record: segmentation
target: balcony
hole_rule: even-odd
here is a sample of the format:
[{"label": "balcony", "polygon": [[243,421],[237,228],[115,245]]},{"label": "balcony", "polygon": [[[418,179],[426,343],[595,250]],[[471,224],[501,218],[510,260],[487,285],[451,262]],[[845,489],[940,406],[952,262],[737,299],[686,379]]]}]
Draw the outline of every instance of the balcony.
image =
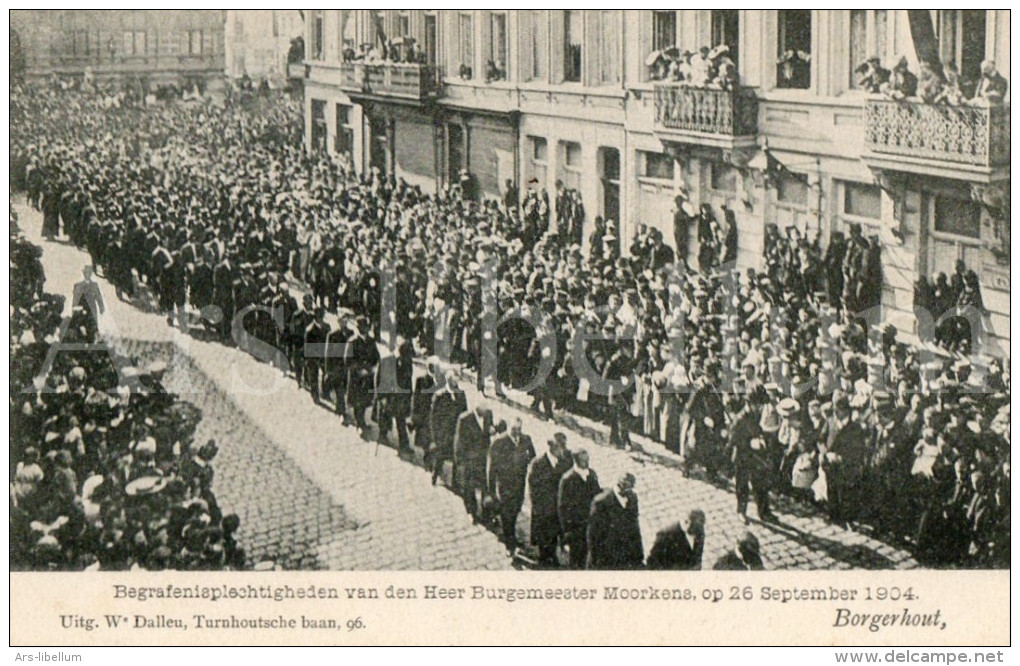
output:
[{"label": "balcony", "polygon": [[718,148],[728,151],[756,146],[758,130],[758,101],[752,89],[745,88],[729,91],[714,89],[696,88],[670,83],[654,85],[655,107],[654,131],[662,141]]},{"label": "balcony", "polygon": [[418,103],[439,97],[442,87],[436,66],[386,62],[384,63],[343,63],[340,68],[340,87],[353,96],[382,100],[400,100]]},{"label": "balcony", "polygon": [[1009,105],[988,107],[935,105],[918,102],[873,98],[868,100],[865,111],[866,123],[865,137],[866,151],[864,158],[872,168],[987,183],[1009,177],[1010,153],[1010,109]]}]

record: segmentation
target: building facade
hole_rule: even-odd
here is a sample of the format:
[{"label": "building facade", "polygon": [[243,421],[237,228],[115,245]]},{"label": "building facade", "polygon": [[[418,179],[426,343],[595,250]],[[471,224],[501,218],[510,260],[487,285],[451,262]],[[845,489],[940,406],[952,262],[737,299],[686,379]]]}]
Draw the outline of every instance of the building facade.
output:
[{"label": "building facade", "polygon": [[54,73],[64,76],[79,76],[89,70],[98,80],[119,77],[145,77],[153,83],[179,83],[197,79],[208,85],[218,84],[224,75],[224,10],[11,10],[12,40],[15,33],[24,59],[24,76],[29,79],[49,76]]},{"label": "building facade", "polygon": [[[824,243],[856,223],[882,244],[882,317],[909,336],[916,331],[912,285],[919,275],[953,271],[957,259],[979,274],[988,311],[988,353],[1009,354],[1009,97],[1002,107],[938,107],[912,101],[897,102],[868,95],[855,84],[854,68],[873,55],[887,64],[903,55],[916,74],[921,52],[955,65],[965,88],[978,82],[982,60],[993,59],[1002,75],[1009,78],[1009,13],[1005,10],[705,10],[656,11],[594,10],[420,11],[306,10],[306,135],[309,148],[344,154],[358,172],[377,168],[430,190],[456,180],[461,168],[470,172],[482,196],[499,196],[506,181],[555,192],[557,182],[581,192],[589,223],[597,215],[618,221],[624,249],[640,224],[658,227],[672,241],[672,212],[677,191],[685,187],[696,207],[707,203],[722,220],[722,205],[734,211],[738,225],[740,266],[761,267],[766,225],[793,226]],[[653,80],[649,53],[671,48],[692,51],[727,44],[744,88],[734,92],[686,88]],[[408,38],[415,40],[420,64],[349,62],[354,51]],[[795,75],[781,62],[792,51],[804,56]]]},{"label": "building facade", "polygon": [[281,80],[287,77],[288,56],[293,38],[304,38],[304,23],[300,10],[226,10],[225,51],[227,74],[230,78],[238,78],[246,75],[255,80],[267,78]]}]

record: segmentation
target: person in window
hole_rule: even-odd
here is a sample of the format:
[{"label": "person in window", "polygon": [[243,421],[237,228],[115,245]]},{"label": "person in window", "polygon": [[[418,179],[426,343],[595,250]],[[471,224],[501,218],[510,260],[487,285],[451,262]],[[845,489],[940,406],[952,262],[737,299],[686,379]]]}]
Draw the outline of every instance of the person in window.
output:
[{"label": "person in window", "polygon": [[792,49],[783,52],[778,61],[779,68],[778,73],[778,87],[789,89],[808,89],[810,85],[810,54],[806,52]]},{"label": "person in window", "polygon": [[888,82],[883,88],[883,92],[891,98],[898,100],[916,96],[918,87],[918,80],[916,76],[909,71],[907,57],[902,55],[898,60],[892,71]]},{"label": "person in window", "polygon": [[876,55],[872,55],[868,60],[863,63],[854,70],[857,75],[857,85],[866,92],[871,93],[879,93],[882,86],[887,83],[890,77],[890,71],[881,66],[880,58]]},{"label": "person in window", "polygon": [[990,60],[986,60],[981,63],[981,70],[982,76],[977,87],[974,97],[975,101],[989,105],[997,105],[1002,104],[1008,89],[1008,83],[1004,77],[996,71],[995,61]]}]

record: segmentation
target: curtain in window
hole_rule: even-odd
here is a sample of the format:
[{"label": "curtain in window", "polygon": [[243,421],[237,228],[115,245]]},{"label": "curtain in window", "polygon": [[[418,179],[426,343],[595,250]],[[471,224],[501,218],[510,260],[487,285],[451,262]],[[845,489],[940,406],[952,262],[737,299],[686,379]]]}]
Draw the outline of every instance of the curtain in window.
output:
[{"label": "curtain in window", "polygon": [[600,11],[601,51],[599,60],[600,66],[600,82],[605,83],[615,83],[619,81],[618,52],[619,48],[617,15],[617,11]]},{"label": "curtain in window", "polygon": [[854,70],[870,56],[867,45],[867,10],[851,10],[850,17],[849,60],[850,67],[849,88],[858,88],[857,76]]}]

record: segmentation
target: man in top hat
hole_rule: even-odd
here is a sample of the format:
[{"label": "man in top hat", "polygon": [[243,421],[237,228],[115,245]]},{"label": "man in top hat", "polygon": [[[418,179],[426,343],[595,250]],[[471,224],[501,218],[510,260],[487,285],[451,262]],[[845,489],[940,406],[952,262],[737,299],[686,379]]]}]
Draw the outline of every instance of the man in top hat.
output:
[{"label": "man in top hat", "polygon": [[494,440],[488,454],[488,491],[496,501],[504,545],[512,555],[517,546],[516,531],[517,519],[524,502],[528,468],[535,455],[534,445],[530,437],[522,432],[521,418],[516,418],[507,433]]},{"label": "man in top hat", "polygon": [[759,518],[767,523],[777,520],[770,510],[769,497],[769,482],[771,474],[771,459],[765,435],[761,425],[761,407],[768,399],[760,395],[748,395],[742,410],[738,413],[734,422],[730,429],[728,446],[733,464],[735,488],[738,514],[747,522],[747,507],[749,498],[753,493]]},{"label": "man in top hat", "polygon": [[349,354],[347,358],[348,376],[347,403],[353,411],[356,424],[363,437],[366,429],[365,410],[371,406],[374,398],[374,384],[375,370],[380,358],[379,351],[374,339],[369,336],[370,324],[366,317],[357,317],[355,333],[348,343]]},{"label": "man in top hat", "polygon": [[527,480],[531,504],[531,543],[538,548],[540,565],[547,567],[556,567],[556,549],[561,532],[557,503],[560,479],[570,470],[572,462],[566,443],[566,436],[558,431],[548,442],[548,449],[546,453],[535,458],[529,466]]},{"label": "man in top hat", "polygon": [[857,485],[861,478],[867,459],[868,440],[860,423],[852,418],[852,411],[848,400],[845,395],[840,395],[835,398],[833,405],[833,416],[829,424],[829,431],[822,458],[827,480],[830,517],[833,521],[848,527],[851,519],[855,518],[855,502],[857,498]]},{"label": "man in top hat", "polygon": [[304,385],[308,387],[316,404],[321,404],[321,382],[324,363],[325,350],[329,328],[324,320],[325,310],[321,307],[315,307],[312,319],[306,327],[303,333],[303,343],[307,351],[304,355],[304,365],[302,369]]},{"label": "man in top hat", "polygon": [[690,227],[695,218],[696,211],[690,203],[689,196],[686,189],[681,188],[674,200],[673,225],[673,230],[676,252],[676,257],[679,262],[686,264],[688,259]]}]

